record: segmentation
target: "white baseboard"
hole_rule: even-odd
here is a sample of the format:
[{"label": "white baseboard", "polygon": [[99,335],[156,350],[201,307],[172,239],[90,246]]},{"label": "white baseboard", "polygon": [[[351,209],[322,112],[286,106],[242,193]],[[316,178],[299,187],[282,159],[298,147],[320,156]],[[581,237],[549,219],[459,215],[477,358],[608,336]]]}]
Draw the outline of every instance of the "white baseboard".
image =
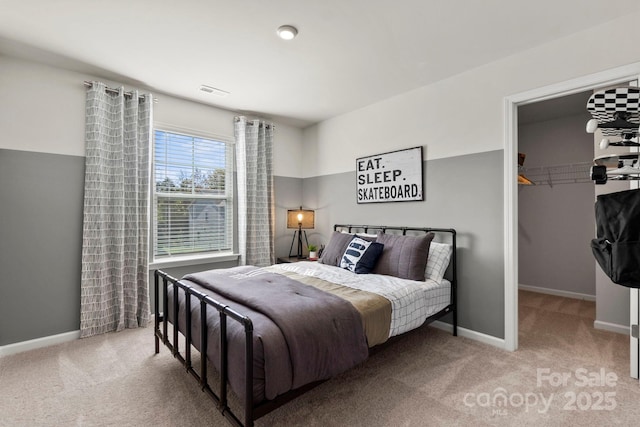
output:
[{"label": "white baseboard", "polygon": [[19,353],[26,351],[62,343],[76,340],[80,338],[80,330],[49,336],[35,339],[2,346],[0,346],[0,357],[3,356]]},{"label": "white baseboard", "polygon": [[[485,334],[458,326],[457,329],[458,336],[459,336],[475,340],[498,348],[505,349],[505,341],[504,339]],[[430,325],[434,327],[448,332],[453,334],[453,325],[440,321],[433,321]]]},{"label": "white baseboard", "polygon": [[[0,357],[4,356],[53,345],[76,340],[80,338],[80,330],[35,339],[2,346],[0,346]],[[458,335],[467,338],[475,340],[501,349],[505,349],[505,340],[500,338],[485,334],[458,326],[457,331]],[[621,325],[608,324],[604,322],[599,322],[595,321],[593,325],[599,329],[612,330],[616,332],[628,334],[628,326],[626,329]],[[453,325],[440,321],[433,321],[430,325],[434,327],[448,332],[453,334]],[[598,327],[595,323],[600,323],[606,325],[602,327]],[[610,329],[613,327],[617,327],[617,329]]]},{"label": "white baseboard", "polygon": [[594,295],[585,294],[567,291],[553,289],[519,284],[518,287],[521,290],[552,295],[560,296],[570,298],[596,302],[596,296]]},{"label": "white baseboard", "polygon": [[595,320],[594,323],[594,328],[622,334],[626,335],[630,335],[630,327],[627,325],[614,324],[612,323]]}]

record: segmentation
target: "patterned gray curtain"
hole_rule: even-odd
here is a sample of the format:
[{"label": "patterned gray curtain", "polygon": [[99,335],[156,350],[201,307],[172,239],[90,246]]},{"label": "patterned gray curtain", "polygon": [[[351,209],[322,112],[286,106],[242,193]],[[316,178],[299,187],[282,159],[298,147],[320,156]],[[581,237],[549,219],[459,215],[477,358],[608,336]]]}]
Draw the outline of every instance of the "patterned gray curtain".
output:
[{"label": "patterned gray curtain", "polygon": [[151,94],[140,97],[137,91],[125,94],[122,88],[116,91],[108,90],[103,83],[93,82],[87,92],[85,133],[86,155],[81,290],[81,338],[112,331],[146,326],[149,316],[148,273],[148,252],[149,154],[152,99]]},{"label": "patterned gray curtain", "polygon": [[257,120],[249,121],[244,117],[235,117],[235,133],[238,185],[238,240],[241,265],[267,266],[275,263],[275,255],[274,240],[275,230],[272,157],[273,135],[273,125]]}]

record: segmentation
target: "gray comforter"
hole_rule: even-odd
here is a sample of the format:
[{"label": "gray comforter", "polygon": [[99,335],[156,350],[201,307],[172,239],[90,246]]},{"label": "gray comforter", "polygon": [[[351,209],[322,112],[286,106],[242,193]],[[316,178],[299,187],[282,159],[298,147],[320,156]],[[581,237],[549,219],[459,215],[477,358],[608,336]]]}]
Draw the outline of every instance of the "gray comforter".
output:
[{"label": "gray comforter", "polygon": [[[184,276],[183,281],[191,284],[220,302],[251,318],[254,329],[254,399],[258,402],[265,399],[273,399],[278,395],[312,382],[330,378],[365,360],[368,355],[368,348],[360,315],[351,303],[341,298],[279,274],[249,266],[220,270],[213,270]],[[244,337],[242,329],[236,322],[229,321],[229,381],[236,394],[243,389],[244,373]],[[208,357],[217,367],[218,351],[218,314],[211,309],[208,322],[210,332]],[[199,348],[199,305],[192,303],[194,345]]]}]

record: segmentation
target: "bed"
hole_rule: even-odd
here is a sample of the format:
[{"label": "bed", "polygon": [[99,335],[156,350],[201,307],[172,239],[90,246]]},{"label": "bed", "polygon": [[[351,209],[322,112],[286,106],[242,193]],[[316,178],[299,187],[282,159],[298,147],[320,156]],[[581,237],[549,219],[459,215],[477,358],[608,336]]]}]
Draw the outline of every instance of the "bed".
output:
[{"label": "bed", "polygon": [[[190,274],[179,280],[159,270],[155,271],[154,332],[156,353],[160,352],[160,342],[164,343],[213,400],[221,413],[234,425],[252,426],[255,420],[321,383],[365,361],[372,351],[384,345],[391,338],[451,314],[453,335],[457,335],[456,290],[457,284],[456,235],[455,229],[402,227],[337,224],[319,262],[303,261],[266,267],[242,266]],[[229,403],[231,396],[240,404],[242,410],[232,409]],[[196,366],[192,363],[194,350],[202,356]],[[214,384],[210,384],[210,368],[217,372]]]}]

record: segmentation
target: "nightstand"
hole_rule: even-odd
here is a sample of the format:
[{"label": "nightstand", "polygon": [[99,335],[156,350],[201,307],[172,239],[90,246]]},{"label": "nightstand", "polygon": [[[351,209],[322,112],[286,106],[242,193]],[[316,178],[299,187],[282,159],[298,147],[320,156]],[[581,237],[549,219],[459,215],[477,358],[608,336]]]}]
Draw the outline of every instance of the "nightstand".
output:
[{"label": "nightstand", "polygon": [[[277,258],[277,263],[293,263],[301,261],[310,261],[308,258],[287,257],[286,257],[281,257]],[[317,259],[313,260],[312,261],[317,261]]]}]

